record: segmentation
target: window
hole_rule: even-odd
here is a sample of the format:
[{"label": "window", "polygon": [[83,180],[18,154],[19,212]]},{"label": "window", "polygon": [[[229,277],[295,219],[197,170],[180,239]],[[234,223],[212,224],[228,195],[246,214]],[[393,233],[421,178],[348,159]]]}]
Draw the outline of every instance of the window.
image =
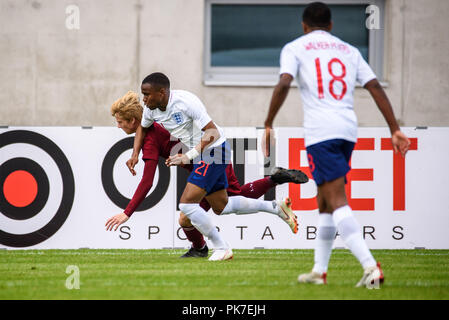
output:
[{"label": "window", "polygon": [[[287,43],[303,35],[301,24],[302,13],[308,1],[292,0],[288,1],[214,0],[206,0],[206,16],[204,81],[206,85],[272,86],[278,82],[279,58],[282,47]],[[383,24],[384,4],[383,0],[361,1],[353,0],[327,1],[332,13],[332,19],[334,23],[332,33],[347,42],[357,47],[376,73],[379,79],[382,79],[383,57]],[[377,15],[379,22],[376,28],[366,28],[366,21],[373,13]],[[367,7],[374,4],[379,10],[375,12]]]}]

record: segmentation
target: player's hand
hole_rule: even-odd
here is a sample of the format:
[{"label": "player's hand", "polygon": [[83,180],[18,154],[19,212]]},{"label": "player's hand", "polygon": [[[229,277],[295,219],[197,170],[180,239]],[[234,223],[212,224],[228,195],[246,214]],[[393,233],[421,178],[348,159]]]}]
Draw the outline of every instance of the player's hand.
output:
[{"label": "player's hand", "polygon": [[178,166],[184,164],[188,164],[191,162],[185,154],[175,154],[177,155],[173,155],[168,158],[167,158],[165,162],[168,167],[173,166]]},{"label": "player's hand", "polygon": [[262,150],[265,157],[269,157],[271,153],[271,147],[275,145],[275,141],[274,130],[270,127],[266,127],[262,139]]},{"label": "player's hand", "polygon": [[138,157],[131,157],[126,163],[127,166],[132,175],[134,176],[136,175],[136,171],[134,169],[135,166],[138,162]]},{"label": "player's hand", "polygon": [[392,145],[395,153],[400,152],[403,158],[409,149],[411,143],[407,136],[399,130],[396,130],[392,135]]},{"label": "player's hand", "polygon": [[123,212],[121,213],[116,215],[107,220],[106,225],[106,231],[113,231],[111,230],[115,227],[114,231],[116,231],[119,226],[127,221],[130,218]]}]

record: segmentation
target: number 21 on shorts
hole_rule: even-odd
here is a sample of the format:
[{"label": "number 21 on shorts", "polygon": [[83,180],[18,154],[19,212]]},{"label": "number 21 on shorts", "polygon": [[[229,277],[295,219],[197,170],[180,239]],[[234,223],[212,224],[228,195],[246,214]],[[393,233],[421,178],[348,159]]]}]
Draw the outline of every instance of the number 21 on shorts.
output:
[{"label": "number 21 on shorts", "polygon": [[[329,91],[333,98],[337,100],[341,100],[344,96],[347,90],[347,86],[343,78],[346,76],[346,67],[338,58],[334,58],[329,61],[328,65],[328,69],[329,73],[333,78],[329,81]],[[316,57],[315,64],[317,73],[318,89],[318,98],[323,100],[324,96],[323,81],[320,59]],[[341,75],[335,75],[333,72],[332,67],[334,63],[340,64],[342,72]],[[342,90],[339,95],[334,92],[334,83],[339,81],[342,85]]]},{"label": "number 21 on shorts", "polygon": [[[201,176],[206,176],[207,171],[209,166],[209,164],[206,164],[204,161],[200,161],[201,166],[197,168],[196,167],[195,173]],[[203,172],[200,171],[203,170]]]}]

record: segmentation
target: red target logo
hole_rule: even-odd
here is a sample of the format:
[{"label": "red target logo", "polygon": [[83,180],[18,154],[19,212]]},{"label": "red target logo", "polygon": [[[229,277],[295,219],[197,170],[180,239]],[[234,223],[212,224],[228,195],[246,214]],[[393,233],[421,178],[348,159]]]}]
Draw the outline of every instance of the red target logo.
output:
[{"label": "red target logo", "polygon": [[23,207],[27,206],[35,200],[37,194],[38,188],[36,180],[32,174],[27,171],[21,170],[17,170],[9,174],[6,178],[4,182],[3,192],[7,202],[17,207]]},{"label": "red target logo", "polygon": [[[52,141],[46,137],[35,132],[24,130],[14,130],[0,134],[0,148],[2,156],[0,166],[0,211],[3,216],[0,225],[0,244],[13,247],[26,247],[35,245],[46,240],[56,233],[68,217],[73,204],[75,187],[72,169],[66,157],[60,148]],[[8,148],[16,144],[21,144],[26,147],[31,146],[40,152],[45,154],[48,159],[53,161],[59,173],[49,172],[46,163],[40,163],[31,158],[30,154],[22,156],[16,154],[12,156]],[[46,213],[49,217],[45,224],[36,230],[23,233],[7,229],[15,225],[25,224],[32,219],[36,219],[44,210],[51,211]],[[52,193],[49,174],[58,176],[61,181],[62,189]],[[59,197],[49,206],[49,198],[50,194],[53,198]],[[11,222],[5,224],[5,220]]]}]

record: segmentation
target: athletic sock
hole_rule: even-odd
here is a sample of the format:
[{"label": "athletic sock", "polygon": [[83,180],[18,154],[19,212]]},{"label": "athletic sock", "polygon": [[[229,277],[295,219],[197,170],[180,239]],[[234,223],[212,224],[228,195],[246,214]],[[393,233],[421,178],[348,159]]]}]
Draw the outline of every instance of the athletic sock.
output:
[{"label": "athletic sock", "polygon": [[270,189],[276,185],[269,176],[266,177],[246,184],[240,187],[241,191],[240,195],[244,197],[256,199],[260,198],[263,195]]},{"label": "athletic sock", "polygon": [[314,261],[314,266],[312,271],[322,274],[327,272],[328,266],[337,229],[335,226],[333,219],[332,214],[328,213],[320,213],[319,217],[317,235],[315,240]]},{"label": "athletic sock", "polygon": [[228,202],[226,206],[223,210],[221,214],[228,214],[232,213],[239,214],[250,214],[260,212],[265,212],[274,214],[279,215],[279,210],[276,201],[267,201],[247,198],[242,196],[233,196],[228,198]]},{"label": "athletic sock", "polygon": [[205,211],[200,207],[198,203],[180,203],[179,206],[180,210],[189,218],[193,226],[204,235],[209,238],[216,249],[221,249],[229,247],[225,240],[221,236],[212,221],[207,215]]},{"label": "athletic sock", "polygon": [[196,249],[203,249],[206,244],[205,240],[202,234],[193,226],[189,227],[184,227],[182,228],[188,240],[192,243],[192,247]]},{"label": "athletic sock", "polygon": [[358,222],[354,218],[351,208],[347,205],[337,209],[333,212],[333,216],[334,222],[337,227],[338,231],[342,238],[345,244],[359,261],[364,269],[368,267],[376,266],[376,262],[373,257],[365,241],[362,236]]}]

